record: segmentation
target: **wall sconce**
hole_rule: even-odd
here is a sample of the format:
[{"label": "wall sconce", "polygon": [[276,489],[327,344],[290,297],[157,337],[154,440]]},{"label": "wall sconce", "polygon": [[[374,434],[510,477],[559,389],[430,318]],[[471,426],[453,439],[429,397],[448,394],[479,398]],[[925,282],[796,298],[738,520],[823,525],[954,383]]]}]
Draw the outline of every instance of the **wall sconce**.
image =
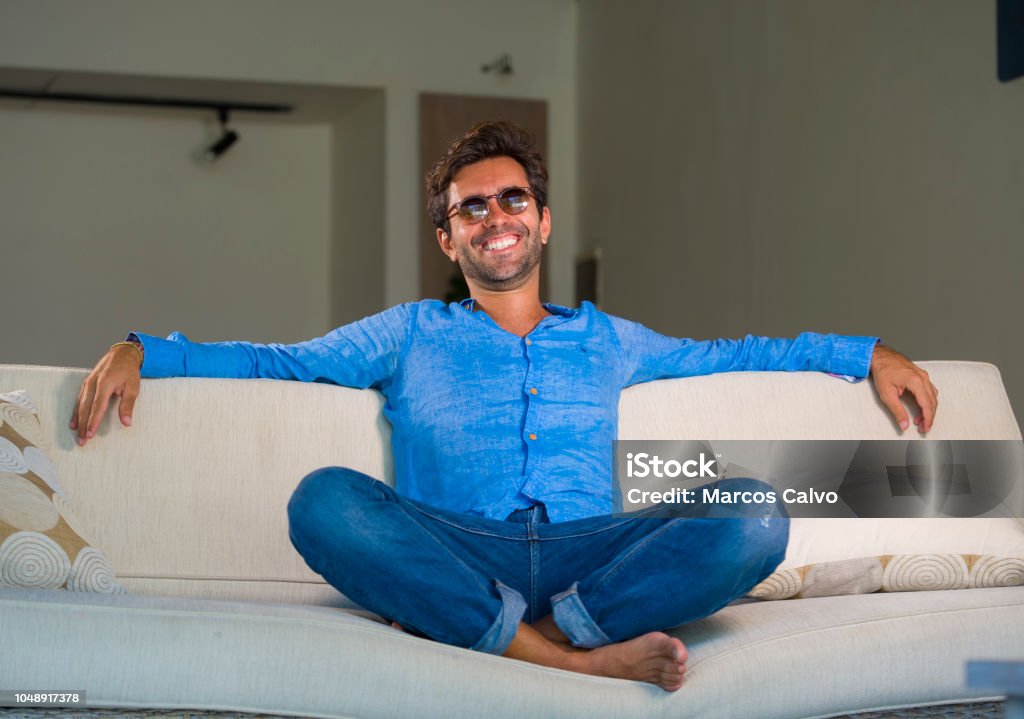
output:
[{"label": "wall sconce", "polygon": [[492,73],[505,76],[513,74],[514,72],[511,61],[510,54],[505,53],[490,63],[484,64],[481,68],[481,73]]},{"label": "wall sconce", "polygon": [[206,161],[213,162],[220,158],[231,147],[236,143],[239,138],[238,133],[228,128],[227,124],[229,120],[229,108],[218,108],[218,114],[221,130],[221,137],[207,148],[203,156]]}]

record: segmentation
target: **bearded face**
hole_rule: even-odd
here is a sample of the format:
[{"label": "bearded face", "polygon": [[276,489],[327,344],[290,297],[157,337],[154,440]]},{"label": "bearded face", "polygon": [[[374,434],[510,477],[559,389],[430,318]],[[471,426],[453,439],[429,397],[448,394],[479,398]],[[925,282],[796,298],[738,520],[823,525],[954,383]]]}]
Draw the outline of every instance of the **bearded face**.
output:
[{"label": "bearded face", "polygon": [[[455,214],[450,219],[450,234],[438,229],[438,239],[442,249],[451,260],[458,263],[470,286],[494,290],[516,289],[538,275],[542,250],[550,232],[550,218],[548,210],[539,211],[535,199],[531,197],[527,209],[517,214],[507,214],[494,197],[489,197],[487,216],[480,222],[470,222]],[[456,173],[449,190],[449,203],[453,206],[471,196],[486,197],[496,195],[509,187],[529,187],[525,171],[519,163],[509,157],[495,157],[465,166]]]}]

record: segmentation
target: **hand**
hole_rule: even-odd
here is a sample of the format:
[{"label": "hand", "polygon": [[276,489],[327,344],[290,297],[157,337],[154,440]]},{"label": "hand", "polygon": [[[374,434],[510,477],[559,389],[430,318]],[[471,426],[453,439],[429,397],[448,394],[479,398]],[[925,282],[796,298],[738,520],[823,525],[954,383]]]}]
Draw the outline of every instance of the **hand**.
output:
[{"label": "hand", "polygon": [[122,345],[112,347],[87,377],[80,390],[70,423],[70,430],[77,430],[77,444],[82,447],[94,436],[110,402],[111,397],[120,397],[119,412],[122,424],[127,427],[131,425],[132,411],[140,390],[141,364],[138,351],[131,347]]},{"label": "hand", "polygon": [[914,423],[922,433],[931,430],[938,403],[938,390],[930,380],[928,373],[913,363],[905,356],[878,342],[874,350],[870,365],[870,372],[880,399],[893,415],[902,430],[909,429],[909,418],[899,399],[906,390],[911,392],[921,410],[921,414],[915,418]]}]

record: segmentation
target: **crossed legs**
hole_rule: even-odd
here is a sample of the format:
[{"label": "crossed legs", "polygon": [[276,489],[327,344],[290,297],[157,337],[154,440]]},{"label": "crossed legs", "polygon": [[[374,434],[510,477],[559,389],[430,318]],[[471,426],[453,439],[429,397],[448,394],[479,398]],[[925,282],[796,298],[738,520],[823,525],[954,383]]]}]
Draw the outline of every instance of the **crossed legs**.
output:
[{"label": "crossed legs", "polygon": [[[687,654],[683,643],[659,630],[706,616],[747,591],[781,562],[789,529],[785,520],[765,519],[600,518],[534,526],[469,517],[422,505],[399,496],[386,485],[348,469],[328,468],[312,473],[301,483],[289,505],[291,541],[313,570],[361,605],[413,631],[442,642],[581,673],[645,681],[670,691],[680,688]],[[549,582],[538,581],[537,564]]]}]

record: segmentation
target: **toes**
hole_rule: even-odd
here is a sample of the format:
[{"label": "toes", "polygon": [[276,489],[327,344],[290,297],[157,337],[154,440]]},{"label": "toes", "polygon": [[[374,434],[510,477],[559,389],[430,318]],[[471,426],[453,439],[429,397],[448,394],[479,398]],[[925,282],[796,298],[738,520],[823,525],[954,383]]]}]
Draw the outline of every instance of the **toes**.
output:
[{"label": "toes", "polygon": [[677,672],[667,672],[662,675],[661,681],[658,682],[659,686],[667,691],[675,691],[682,687],[683,679],[683,675]]},{"label": "toes", "polygon": [[684,665],[673,663],[666,663],[662,665],[657,673],[661,684],[667,684],[678,683],[682,681],[685,671]]},{"label": "toes", "polygon": [[675,648],[674,657],[678,663],[684,663],[688,658],[688,653],[686,648],[680,640],[672,636],[672,641]]}]

